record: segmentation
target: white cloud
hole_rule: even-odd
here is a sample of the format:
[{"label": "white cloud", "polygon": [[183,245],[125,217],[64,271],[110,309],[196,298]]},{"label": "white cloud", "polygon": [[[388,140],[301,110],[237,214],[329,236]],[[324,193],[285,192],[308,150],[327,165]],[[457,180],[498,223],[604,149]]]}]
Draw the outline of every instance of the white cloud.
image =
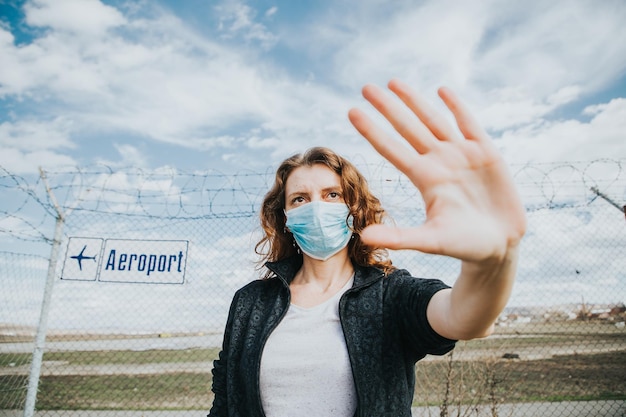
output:
[{"label": "white cloud", "polygon": [[264,138],[262,137],[254,136],[249,138],[246,145],[252,149],[265,148],[274,148],[280,145],[280,141],[273,137],[268,137]]},{"label": "white cloud", "polygon": [[615,99],[608,103],[587,108],[586,113],[592,113],[596,115],[588,122],[576,120],[565,120],[542,123],[504,132],[498,142],[507,158],[513,163],[532,162],[573,161],[585,161],[606,158],[621,159],[626,158],[626,141],[623,136],[626,131],[626,99]]},{"label": "white cloud", "polygon": [[522,86],[512,87],[506,87],[495,89],[488,93],[484,94],[483,104],[475,112],[477,116],[483,123],[485,129],[501,130],[517,126],[533,124],[541,120],[560,106],[576,100],[580,95],[580,86],[569,85],[561,88],[545,97],[531,96]]},{"label": "white cloud", "polygon": [[[308,18],[310,26],[292,28],[298,30],[298,37],[282,27],[280,40],[266,25],[281,17],[276,7],[258,12],[243,1],[225,1],[212,10],[221,24],[216,36],[193,30],[189,24],[150,3],[140,3],[139,8],[125,15],[120,10],[93,0],[34,0],[25,5],[26,23],[47,28],[29,43],[16,45],[12,33],[0,27],[0,97],[25,101],[32,110],[51,120],[62,115],[73,121],[72,138],[81,145],[77,132],[101,136],[122,134],[172,144],[183,150],[222,150],[239,163],[272,163],[259,159],[258,149],[277,159],[312,145],[331,146],[345,155],[376,158],[368,145],[360,140],[345,118],[349,107],[363,104],[358,92],[364,82],[383,83],[392,76],[399,76],[434,98],[434,88],[444,82],[458,90],[488,128],[503,130],[502,138],[529,138],[524,143],[557,142],[557,134],[577,136],[565,143],[558,139],[560,149],[573,142],[588,143],[591,134],[581,136],[569,130],[566,121],[557,125],[542,119],[560,106],[579,99],[615,79],[625,69],[626,44],[621,26],[626,8],[610,0],[600,5],[579,1],[569,7],[563,1],[547,5],[537,0],[521,5],[490,0],[474,4],[452,0],[420,3],[400,2],[394,9],[377,1],[364,1],[350,13],[338,14],[334,7]],[[325,58],[311,71],[304,61],[306,82],[290,73],[293,62],[280,62],[278,55],[269,60],[262,54],[278,42],[308,60],[319,56]],[[521,150],[518,155],[534,157],[535,153]],[[570,121],[569,129],[575,129],[578,121]],[[554,150],[544,156],[559,157]],[[517,149],[521,144],[508,144],[507,147]]]},{"label": "white cloud", "polygon": [[9,172],[16,174],[22,174],[38,172],[39,167],[60,166],[76,166],[76,161],[72,158],[63,154],[49,150],[44,150],[22,151],[14,148],[3,149],[0,153],[0,165]]},{"label": "white cloud", "polygon": [[[272,109],[290,107],[279,103],[285,98],[277,93],[276,82],[280,82],[280,75],[229,48],[198,36],[177,19],[161,13],[150,20],[141,19],[125,21],[122,26],[131,39],[117,34],[94,36],[86,43],[78,37],[53,29],[25,46],[14,46],[12,34],[0,30],[4,41],[0,47],[10,63],[4,71],[0,69],[0,94],[32,97],[55,105],[46,112],[73,114],[78,128],[111,132],[121,130],[189,148],[204,149],[221,143],[214,138],[225,136],[221,133],[230,126],[240,123],[259,122],[271,115]],[[33,5],[26,9],[27,16],[38,11]],[[46,7],[56,7],[56,3],[46,3]]]},{"label": "white cloud", "polygon": [[13,147],[24,150],[48,149],[61,148],[75,148],[74,144],[69,138],[72,124],[71,121],[60,118],[58,118],[50,122],[44,122],[36,120],[27,121],[25,120],[18,120],[14,122],[6,122],[0,123],[0,146],[5,147]]},{"label": "white cloud", "polygon": [[64,154],[64,150],[75,148],[75,144],[71,141],[70,136],[72,129],[72,123],[68,120],[61,118],[48,122],[33,120],[19,120],[0,123],[0,165],[11,172],[18,173],[33,173],[38,171],[38,167],[43,166],[74,165],[75,161],[70,157]]},{"label": "white cloud", "polygon": [[[263,48],[268,48],[275,44],[277,37],[264,25],[255,20],[257,13],[253,8],[242,2],[233,0],[229,0],[214,8],[220,13],[219,28],[221,36],[228,39],[236,37],[241,37],[247,41],[258,41]],[[278,10],[275,6],[266,11],[265,16],[270,17]]]},{"label": "white cloud", "polygon": [[[430,94],[441,84],[446,84],[459,92],[476,108],[482,122],[490,128],[501,129],[528,123],[545,116],[561,105],[605,87],[626,71],[626,32],[622,29],[626,17],[626,7],[620,1],[597,2],[564,0],[547,3],[536,0],[522,3],[497,1],[465,2],[449,0],[423,3],[417,7],[413,4],[384,19],[374,15],[358,15],[360,20],[351,20],[351,16],[342,16],[346,21],[313,22],[318,28],[314,35],[316,42],[322,42],[326,48],[337,47],[334,64],[335,81],[355,88],[365,82],[386,83],[389,78],[396,76],[406,80],[420,90]],[[308,38],[301,41],[302,48],[312,39]]]},{"label": "white cloud", "polygon": [[328,26],[322,25],[316,35],[322,39],[340,46],[335,56],[335,70],[341,82],[355,87],[370,81],[384,83],[394,75],[406,80],[420,89],[430,90],[444,81],[456,85],[466,85],[474,66],[472,59],[473,48],[480,41],[487,17],[485,2],[471,4],[458,2],[451,8],[450,1],[422,3],[419,7],[411,6],[398,11],[384,20],[376,15],[368,15],[365,20],[351,21],[347,18],[347,30],[342,31],[344,35],[337,40],[337,33],[329,32]]},{"label": "white cloud", "polygon": [[100,35],[108,29],[125,24],[125,18],[117,9],[106,5],[97,0],[32,0],[24,5],[27,23],[32,26],[47,27],[57,30],[65,31],[81,35]]},{"label": "white cloud", "polygon": [[278,7],[274,6],[265,11],[265,17],[269,17],[267,18],[274,16],[278,11]]},{"label": "white cloud", "polygon": [[626,48],[626,37],[622,23],[626,17],[626,9],[621,1],[609,1],[599,4],[593,1],[577,1],[561,0],[548,3],[537,1],[523,3],[510,3],[511,8],[494,8],[491,21],[487,29],[497,29],[490,44],[477,58],[481,70],[477,75],[484,74],[483,85],[523,85],[530,91],[546,95],[564,86],[582,84],[585,91],[605,85],[624,69],[625,62],[623,58]]},{"label": "white cloud", "polygon": [[148,167],[149,165],[144,152],[140,151],[137,147],[127,144],[114,144],[114,146],[121,158],[120,166],[124,166],[143,167]]},{"label": "white cloud", "polygon": [[576,85],[570,85],[562,88],[551,95],[547,98],[547,102],[552,105],[561,105],[569,103],[579,98],[581,93],[580,87]]},{"label": "white cloud", "polygon": [[619,254],[623,249],[623,216],[606,204],[592,207],[582,206],[568,209],[536,211],[529,215],[529,229],[522,242],[519,274],[510,305],[528,305],[570,303],[578,302],[582,299],[593,302],[599,300],[607,302],[622,302],[622,294],[616,293],[614,285],[598,286],[599,282],[614,282],[622,274],[625,258]]}]

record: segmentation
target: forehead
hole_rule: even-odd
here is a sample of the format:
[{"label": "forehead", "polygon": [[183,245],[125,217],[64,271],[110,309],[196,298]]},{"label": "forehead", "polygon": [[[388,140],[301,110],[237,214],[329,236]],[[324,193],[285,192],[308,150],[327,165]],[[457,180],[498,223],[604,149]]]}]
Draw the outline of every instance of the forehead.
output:
[{"label": "forehead", "polygon": [[285,194],[288,195],[295,192],[319,190],[332,187],[337,187],[341,188],[341,180],[339,175],[325,165],[320,163],[309,166],[302,166],[294,169],[288,177],[285,186]]}]

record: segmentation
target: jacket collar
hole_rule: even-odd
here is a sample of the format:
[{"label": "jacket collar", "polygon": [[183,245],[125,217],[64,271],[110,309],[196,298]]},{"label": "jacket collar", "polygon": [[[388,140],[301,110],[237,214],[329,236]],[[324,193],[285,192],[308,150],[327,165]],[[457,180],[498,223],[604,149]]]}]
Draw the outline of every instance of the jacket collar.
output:
[{"label": "jacket collar", "polygon": [[[288,286],[291,282],[302,265],[302,255],[296,255],[279,261],[272,262],[268,262],[264,265],[273,272]],[[367,267],[356,265],[354,265],[355,271],[355,275],[353,287],[357,287],[366,285],[384,277],[383,271],[375,267]]]}]

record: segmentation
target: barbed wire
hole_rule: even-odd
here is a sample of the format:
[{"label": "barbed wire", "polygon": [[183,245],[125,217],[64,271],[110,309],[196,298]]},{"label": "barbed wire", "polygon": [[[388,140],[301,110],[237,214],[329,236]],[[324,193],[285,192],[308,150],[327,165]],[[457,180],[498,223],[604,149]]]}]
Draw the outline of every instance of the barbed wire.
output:
[{"label": "barbed wire", "polygon": [[[24,241],[49,241],[50,226],[46,223],[56,216],[55,204],[51,200],[51,193],[63,215],[100,214],[137,218],[184,221],[198,219],[236,218],[257,216],[260,203],[273,182],[274,170],[269,168],[263,172],[244,170],[230,174],[214,170],[189,172],[171,168],[149,170],[138,168],[115,169],[105,164],[86,167],[69,167],[45,171],[40,176],[32,175],[27,177],[13,173],[0,166],[0,233]],[[626,191],[625,159],[598,159],[591,161],[547,163],[529,163],[510,167],[528,211],[579,207],[594,203],[601,193],[623,205]],[[423,210],[419,191],[406,177],[388,163],[358,165],[367,178],[373,191],[388,209],[397,212]]]},{"label": "barbed wire", "polygon": [[517,183],[525,199],[528,209],[570,207],[590,204],[599,197],[593,189],[603,191],[618,200],[623,201],[626,188],[626,175],[623,170],[626,160],[604,159],[592,160],[594,161],[579,162],[528,164],[519,167],[514,174]]}]

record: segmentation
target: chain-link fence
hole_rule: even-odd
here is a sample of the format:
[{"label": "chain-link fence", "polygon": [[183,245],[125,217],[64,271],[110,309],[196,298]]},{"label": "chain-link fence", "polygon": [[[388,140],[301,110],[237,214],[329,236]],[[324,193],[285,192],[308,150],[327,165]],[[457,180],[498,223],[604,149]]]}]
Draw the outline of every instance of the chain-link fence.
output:
[{"label": "chain-link fence", "polygon": [[[43,173],[26,178],[0,170],[0,416],[29,415],[35,408],[37,416],[205,416],[213,399],[210,391],[212,362],[218,353],[231,295],[243,284],[259,276],[253,248],[259,237],[258,206],[273,179],[273,171],[236,173],[120,170],[97,167]],[[622,416],[626,413],[626,308],[626,221],[623,206],[626,194],[625,160],[606,160],[589,162],[516,166],[512,168],[528,210],[529,230],[523,242],[520,268],[512,297],[491,338],[460,343],[452,353],[442,357],[430,357],[418,363],[414,414],[427,416],[514,415],[571,416],[575,415]],[[423,220],[424,212],[418,192],[404,177],[387,165],[360,166],[397,225],[415,225]],[[452,285],[459,269],[458,261],[406,251],[392,252],[393,263],[421,277],[437,277]]]}]

